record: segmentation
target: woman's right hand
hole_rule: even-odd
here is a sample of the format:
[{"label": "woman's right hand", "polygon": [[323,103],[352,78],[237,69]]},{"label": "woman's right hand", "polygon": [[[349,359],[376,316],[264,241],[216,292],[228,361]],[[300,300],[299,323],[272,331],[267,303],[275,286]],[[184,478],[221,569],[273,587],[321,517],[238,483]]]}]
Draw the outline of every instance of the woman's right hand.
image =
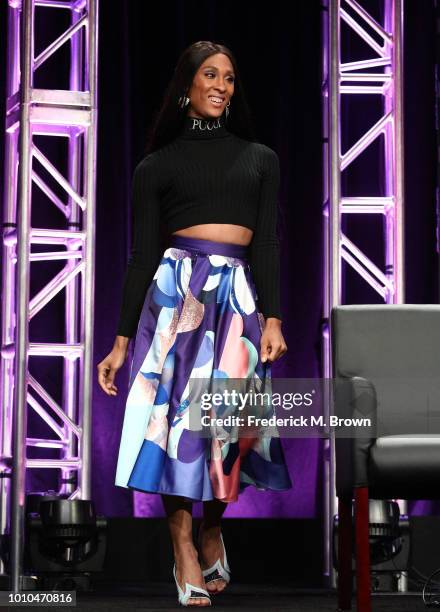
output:
[{"label": "woman's right hand", "polygon": [[102,389],[109,395],[116,396],[118,390],[114,382],[116,373],[125,362],[128,352],[128,341],[121,346],[115,345],[110,353],[97,365],[98,375],[98,382]]}]

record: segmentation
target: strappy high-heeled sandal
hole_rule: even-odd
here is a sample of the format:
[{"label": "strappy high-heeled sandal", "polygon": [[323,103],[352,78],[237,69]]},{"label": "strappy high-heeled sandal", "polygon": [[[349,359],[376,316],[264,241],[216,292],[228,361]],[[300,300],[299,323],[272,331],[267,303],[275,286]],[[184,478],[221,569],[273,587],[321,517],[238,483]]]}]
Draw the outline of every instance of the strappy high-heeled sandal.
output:
[{"label": "strappy high-heeled sandal", "polygon": [[[192,583],[185,582],[185,591],[183,591],[179,584],[177,580],[175,563],[174,562],[173,570],[173,574],[175,582],[177,587],[178,593],[178,600],[180,605],[187,606],[190,599],[205,598],[209,600],[209,605],[212,605],[210,595],[207,590],[197,586],[190,584]],[[192,607],[208,607],[206,606],[196,606],[189,604],[191,608]]]},{"label": "strappy high-heeled sandal", "polygon": [[[224,564],[223,566],[221,559],[219,557],[216,561],[212,566],[202,571],[206,584],[213,581],[218,580],[224,580],[227,585],[230,581],[231,571],[227,560],[226,551],[222,534],[220,532],[220,536],[223,548]],[[213,590],[211,593],[212,594],[216,593]],[[200,538],[197,539],[200,541]],[[200,536],[200,530],[199,533]]]}]

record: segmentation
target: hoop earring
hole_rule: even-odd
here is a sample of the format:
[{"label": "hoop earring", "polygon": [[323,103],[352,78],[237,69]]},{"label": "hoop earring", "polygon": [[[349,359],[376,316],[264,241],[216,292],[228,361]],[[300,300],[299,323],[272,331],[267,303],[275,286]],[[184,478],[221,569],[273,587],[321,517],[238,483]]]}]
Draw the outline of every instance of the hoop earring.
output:
[{"label": "hoop earring", "polygon": [[190,98],[185,96],[181,96],[180,98],[179,96],[178,104],[182,109],[186,107],[189,103],[190,102]]},{"label": "hoop earring", "polygon": [[229,113],[230,101],[229,101],[225,108],[226,114],[226,119],[228,119]]}]

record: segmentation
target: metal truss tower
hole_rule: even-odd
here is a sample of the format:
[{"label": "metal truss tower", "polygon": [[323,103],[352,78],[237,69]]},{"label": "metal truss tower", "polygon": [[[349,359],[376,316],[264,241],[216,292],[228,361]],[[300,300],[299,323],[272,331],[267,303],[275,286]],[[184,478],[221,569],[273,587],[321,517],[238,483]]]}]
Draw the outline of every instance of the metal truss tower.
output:
[{"label": "metal truss tower", "polygon": [[[403,0],[382,0],[380,4],[384,23],[380,23],[366,10],[367,0],[360,3],[355,0],[326,0],[322,13],[323,51],[323,116],[324,192],[323,212],[324,268],[324,295],[322,337],[323,378],[332,378],[331,359],[330,315],[333,307],[345,303],[345,291],[351,278],[347,273],[347,266],[358,275],[377,293],[378,299],[390,304],[404,303],[404,254],[403,111]],[[371,177],[371,168],[362,154],[371,144],[377,142],[381,148],[382,169],[380,174],[383,178],[380,195],[359,195],[355,197],[342,192],[344,173],[356,159],[357,168],[367,177]],[[345,215],[381,215],[381,235],[371,235],[382,247],[384,266],[381,270],[342,229]],[[335,586],[335,574],[332,563],[332,528],[336,505],[334,471],[334,438],[325,439],[325,488],[324,492],[325,506],[324,526],[325,572],[330,586]],[[341,115],[341,96],[380,96],[382,113],[378,120],[356,139],[347,151],[342,151],[341,131],[350,133],[351,122],[359,117],[356,105],[347,105],[348,111]],[[347,35],[354,37],[364,50],[365,58],[352,61],[344,57],[341,41],[341,27],[348,28]],[[365,223],[365,233],[371,232],[371,224]]]},{"label": "metal truss tower", "polygon": [[[8,13],[7,82],[2,261],[2,330],[0,450],[1,455],[0,504],[0,531],[10,536],[10,590],[19,591],[22,586],[26,484],[28,468],[37,468],[55,476],[55,490],[61,496],[71,499],[90,499],[92,366],[95,235],[95,188],[96,164],[98,0],[9,0]],[[32,318],[61,294],[64,302],[63,338],[55,342],[50,337],[49,330],[43,329],[48,341],[41,340],[42,329],[34,342]],[[64,73],[68,89],[39,89],[34,84],[45,64],[64,45],[70,45]],[[39,28],[48,23],[48,11],[68,11],[67,21],[70,25],[36,56],[34,47]],[[48,206],[58,208],[59,228],[32,227],[36,187]],[[60,360],[59,399],[53,396],[39,379],[38,371],[48,357]],[[55,138],[66,139],[63,174],[43,151],[43,144]],[[31,295],[35,268],[45,263],[48,271],[53,269],[51,262],[59,262],[58,270],[46,284]],[[28,411],[41,420],[40,427],[47,435],[31,437],[28,430]],[[57,187],[53,189],[37,168],[36,161]],[[4,564],[0,561],[0,573],[5,574]],[[48,459],[47,448],[56,457]]]}]

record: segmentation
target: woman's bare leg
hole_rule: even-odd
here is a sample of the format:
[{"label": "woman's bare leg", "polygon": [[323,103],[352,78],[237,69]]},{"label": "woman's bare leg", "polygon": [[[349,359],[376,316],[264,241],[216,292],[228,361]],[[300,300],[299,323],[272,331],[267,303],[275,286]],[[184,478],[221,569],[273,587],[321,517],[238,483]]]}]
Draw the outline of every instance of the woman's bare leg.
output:
[{"label": "woman's bare leg", "polygon": [[[206,587],[198,559],[198,553],[193,543],[192,532],[192,503],[179,496],[167,495],[161,495],[164,508],[167,516],[170,533],[172,541],[176,566],[176,576],[179,584],[184,592],[185,581],[205,589]],[[209,601],[205,598],[197,598],[189,600],[188,605],[204,606],[209,605]]]},{"label": "woman's bare leg", "polygon": [[[214,564],[219,557],[224,565],[224,560],[223,549],[220,537],[221,529],[221,519],[228,503],[215,499],[203,502],[203,517],[200,528],[199,535],[199,547],[202,555],[201,564],[202,569],[206,569]],[[223,591],[227,583],[223,580],[219,579],[209,583],[206,587],[209,592]]]}]

